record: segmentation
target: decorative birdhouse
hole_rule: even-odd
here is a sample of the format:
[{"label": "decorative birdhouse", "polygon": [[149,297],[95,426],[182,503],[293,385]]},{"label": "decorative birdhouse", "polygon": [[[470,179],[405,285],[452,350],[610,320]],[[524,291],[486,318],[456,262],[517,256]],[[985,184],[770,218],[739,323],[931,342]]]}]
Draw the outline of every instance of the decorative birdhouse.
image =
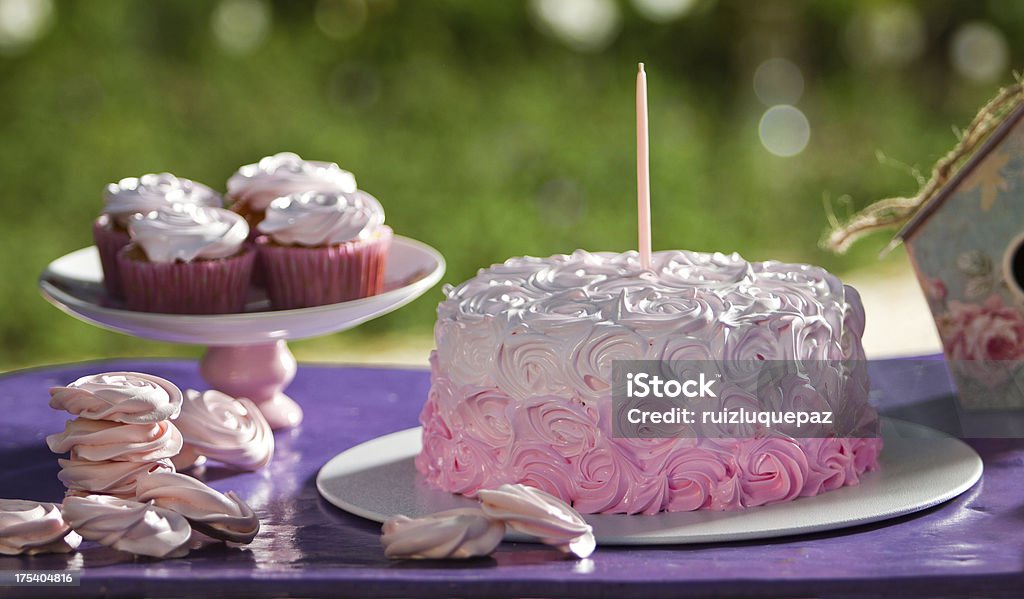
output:
[{"label": "decorative birdhouse", "polygon": [[931,178],[916,197],[885,200],[870,207],[833,232],[825,244],[840,251],[861,234],[882,226],[903,224],[893,243],[904,243],[935,320],[962,406],[969,410],[1024,408],[1024,90],[1018,85],[1004,91],[985,107],[965,133],[959,145],[936,165]]}]

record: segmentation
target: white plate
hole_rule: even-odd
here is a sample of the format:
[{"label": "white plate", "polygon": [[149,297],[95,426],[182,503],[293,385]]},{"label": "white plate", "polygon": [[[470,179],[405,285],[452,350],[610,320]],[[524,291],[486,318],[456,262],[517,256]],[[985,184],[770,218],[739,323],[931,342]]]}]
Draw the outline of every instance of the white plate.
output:
[{"label": "white plate", "polygon": [[301,339],[345,330],[405,305],[434,286],[446,270],[443,257],[430,246],[405,237],[394,236],[386,267],[384,291],[376,296],[334,304],[293,310],[270,311],[268,302],[262,292],[253,292],[245,313],[220,315],[187,315],[148,313],[128,310],[108,298],[102,286],[102,270],[95,246],[75,251],[52,262],[40,277],[39,286],[44,297],[64,312],[92,324],[126,334],[157,340],[202,345],[247,345],[285,339]]},{"label": "white plate", "polygon": [[[983,466],[979,454],[959,440],[929,428],[897,420],[883,419],[884,446],[880,470],[864,476],[860,484],[807,498],[734,512],[714,512],[708,511],[665,513],[654,515],[586,515],[600,544],[628,545],[683,544],[747,540],[826,531],[893,518],[938,505],[963,493],[980,479]],[[316,480],[319,493],[330,503],[356,515],[379,522],[395,514],[419,516],[446,509],[475,505],[475,500],[429,488],[414,469],[413,458],[421,449],[420,427],[379,437],[339,454],[322,467]],[[507,540],[530,540],[509,534]]]}]

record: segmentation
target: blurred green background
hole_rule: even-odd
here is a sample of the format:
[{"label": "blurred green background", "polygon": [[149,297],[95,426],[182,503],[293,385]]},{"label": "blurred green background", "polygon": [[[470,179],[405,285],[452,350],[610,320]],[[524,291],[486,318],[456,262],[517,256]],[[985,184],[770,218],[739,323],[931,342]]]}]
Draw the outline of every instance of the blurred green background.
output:
[{"label": "blurred green background", "polygon": [[[457,282],[511,255],[561,253],[577,248],[623,250],[635,246],[634,79],[637,60],[648,64],[655,248],[737,251],[752,259],[773,258],[821,263],[840,272],[874,263],[885,236],[867,240],[844,258],[817,249],[829,203],[840,216],[879,197],[915,191],[914,167],[925,170],[955,142],[952,125],[964,125],[998,86],[1008,83],[1024,49],[1024,1],[915,1],[538,0],[529,2],[462,0],[220,0],[216,2],[0,0],[0,177],[5,226],[0,238],[0,369],[61,361],[131,355],[197,355],[199,349],[145,342],[81,324],[47,304],[36,291],[36,277],[51,259],[91,243],[90,220],[99,212],[103,185],[122,177],[166,170],[220,188],[238,166],[283,149],[339,163],[382,201],[395,231],[435,245],[448,258],[447,282]],[[350,348],[385,348],[411,342],[428,345],[438,288],[408,307],[350,332],[292,345],[301,359],[329,359]]]}]

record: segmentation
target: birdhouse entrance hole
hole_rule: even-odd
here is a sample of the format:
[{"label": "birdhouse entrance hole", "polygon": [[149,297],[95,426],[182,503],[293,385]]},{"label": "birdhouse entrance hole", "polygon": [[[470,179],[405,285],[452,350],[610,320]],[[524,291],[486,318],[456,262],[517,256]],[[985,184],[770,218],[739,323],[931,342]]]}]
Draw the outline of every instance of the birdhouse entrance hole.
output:
[{"label": "birdhouse entrance hole", "polygon": [[1004,272],[1008,284],[1015,293],[1020,297],[1024,297],[1024,233],[1012,241],[1007,251],[1004,261]]}]

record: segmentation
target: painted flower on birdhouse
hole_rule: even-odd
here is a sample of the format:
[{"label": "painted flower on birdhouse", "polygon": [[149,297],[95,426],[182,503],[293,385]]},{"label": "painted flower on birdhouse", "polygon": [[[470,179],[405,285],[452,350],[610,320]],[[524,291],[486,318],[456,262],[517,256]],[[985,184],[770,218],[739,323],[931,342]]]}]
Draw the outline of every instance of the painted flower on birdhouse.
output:
[{"label": "painted flower on birdhouse", "polygon": [[948,358],[959,375],[968,377],[991,389],[997,389],[1005,384],[1024,359],[1024,315],[1016,308],[1006,306],[999,294],[993,294],[982,303],[965,303],[953,300],[947,311],[938,313],[936,318]]}]

